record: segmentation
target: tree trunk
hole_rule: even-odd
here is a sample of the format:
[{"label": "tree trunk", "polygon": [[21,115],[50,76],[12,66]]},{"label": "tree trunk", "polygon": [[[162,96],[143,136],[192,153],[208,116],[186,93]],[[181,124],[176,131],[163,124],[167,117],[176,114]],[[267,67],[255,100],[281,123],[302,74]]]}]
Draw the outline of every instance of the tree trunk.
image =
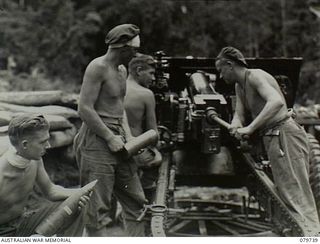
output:
[{"label": "tree trunk", "polygon": [[282,53],[284,57],[287,57],[286,36],[286,0],[281,0],[281,19],[282,27],[281,31],[282,37]]}]

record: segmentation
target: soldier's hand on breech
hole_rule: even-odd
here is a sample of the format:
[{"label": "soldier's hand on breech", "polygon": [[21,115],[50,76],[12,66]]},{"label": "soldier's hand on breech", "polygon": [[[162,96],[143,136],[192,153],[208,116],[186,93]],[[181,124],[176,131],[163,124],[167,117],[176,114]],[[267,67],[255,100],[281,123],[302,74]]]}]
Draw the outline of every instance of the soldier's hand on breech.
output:
[{"label": "soldier's hand on breech", "polygon": [[248,127],[239,128],[236,130],[235,137],[239,140],[241,140],[249,138],[249,137],[253,132],[251,128],[252,127],[246,126]]},{"label": "soldier's hand on breech", "polygon": [[120,77],[125,80],[127,79],[128,73],[126,67],[122,64],[118,66],[118,72]]},{"label": "soldier's hand on breech", "polygon": [[117,152],[121,151],[124,147],[124,144],[123,137],[118,135],[113,136],[107,143],[108,143],[108,146],[112,153],[113,152]]},{"label": "soldier's hand on breech", "polygon": [[241,128],[241,126],[237,125],[235,125],[231,124],[228,130],[229,130],[229,133],[233,136],[237,135],[236,134],[237,129]]},{"label": "soldier's hand on breech", "polygon": [[133,136],[127,136],[126,138],[127,142],[128,142],[135,139],[135,137]]}]

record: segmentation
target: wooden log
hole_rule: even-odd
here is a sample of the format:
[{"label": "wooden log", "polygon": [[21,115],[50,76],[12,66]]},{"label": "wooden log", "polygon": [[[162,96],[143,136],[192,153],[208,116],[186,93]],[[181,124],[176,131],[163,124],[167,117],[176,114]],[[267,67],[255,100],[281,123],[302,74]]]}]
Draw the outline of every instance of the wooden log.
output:
[{"label": "wooden log", "polygon": [[0,92],[0,102],[4,102],[12,104],[30,106],[36,106],[53,105],[53,104],[57,105],[68,104],[73,106],[78,103],[79,95],[75,94],[68,94],[60,90],[54,90],[52,91],[29,91],[7,92]]},{"label": "wooden log", "polygon": [[7,111],[15,113],[23,112],[24,113],[36,113],[46,115],[46,114],[64,116],[62,117],[69,118],[77,118],[79,117],[77,111],[73,109],[61,106],[55,105],[51,105],[39,107],[31,106],[23,106],[0,102],[0,110],[5,111]]}]

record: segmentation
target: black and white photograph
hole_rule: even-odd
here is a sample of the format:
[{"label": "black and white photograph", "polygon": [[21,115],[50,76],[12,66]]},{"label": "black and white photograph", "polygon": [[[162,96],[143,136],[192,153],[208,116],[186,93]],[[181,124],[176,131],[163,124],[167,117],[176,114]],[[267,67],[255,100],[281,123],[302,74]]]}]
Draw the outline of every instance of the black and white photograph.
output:
[{"label": "black and white photograph", "polygon": [[208,237],[200,240],[215,241],[224,236],[224,241],[250,237],[255,243],[260,240],[279,241],[278,237],[296,237],[295,242],[317,243],[320,233],[320,0],[0,0],[0,242],[73,242],[73,238],[90,241],[91,237]]}]

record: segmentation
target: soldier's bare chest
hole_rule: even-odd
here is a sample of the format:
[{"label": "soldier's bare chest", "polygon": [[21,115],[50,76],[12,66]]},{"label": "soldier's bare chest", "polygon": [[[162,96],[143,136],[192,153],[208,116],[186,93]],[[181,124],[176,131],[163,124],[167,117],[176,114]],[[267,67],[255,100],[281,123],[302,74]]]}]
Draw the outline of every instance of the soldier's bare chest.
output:
[{"label": "soldier's bare chest", "polygon": [[251,86],[249,82],[245,82],[242,86],[239,86],[240,93],[241,95],[241,99],[243,104],[246,109],[253,112],[257,109],[260,109],[261,105],[264,103],[257,91]]},{"label": "soldier's bare chest", "polygon": [[104,76],[104,81],[102,85],[102,90],[103,94],[108,94],[111,96],[125,96],[126,90],[126,81],[117,71],[113,71],[106,74]]}]

